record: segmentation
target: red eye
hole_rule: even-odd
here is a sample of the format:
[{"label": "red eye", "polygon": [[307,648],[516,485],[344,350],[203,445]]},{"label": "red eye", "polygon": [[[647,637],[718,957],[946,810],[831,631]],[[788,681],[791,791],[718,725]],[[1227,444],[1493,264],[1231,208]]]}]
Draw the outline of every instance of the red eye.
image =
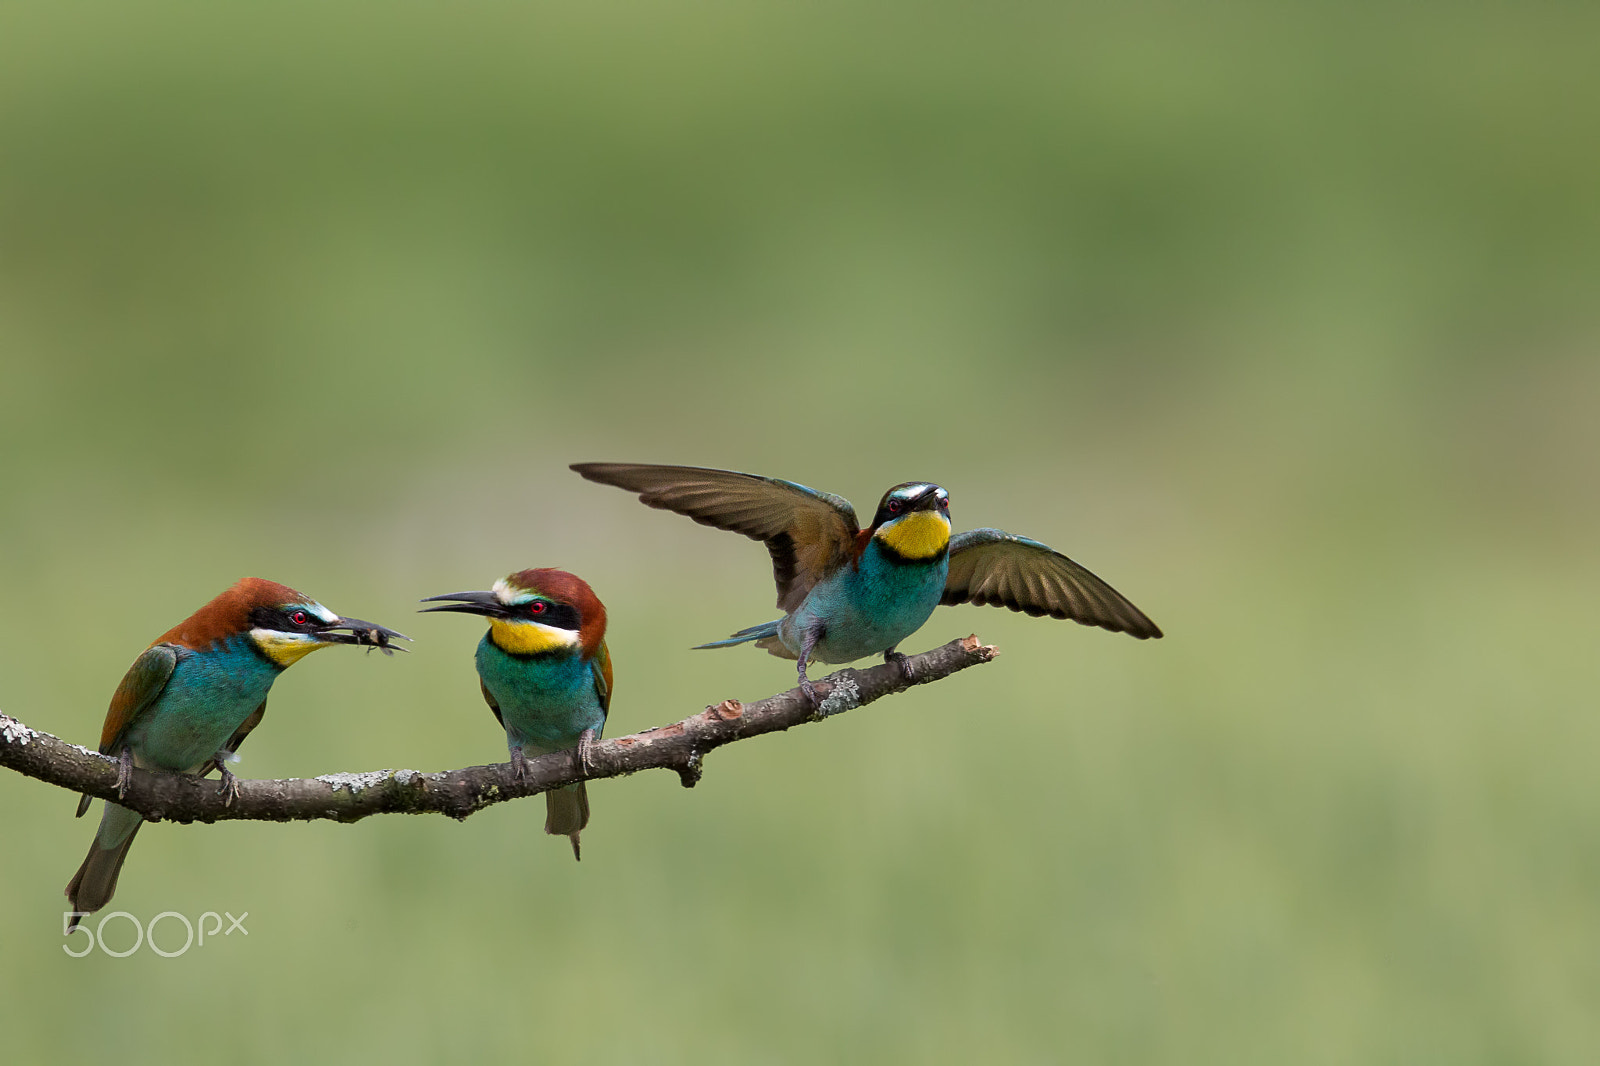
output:
[{"label": "red eye", "polygon": [[887,505],[887,510],[891,513],[898,513],[901,509],[901,504],[895,500],[890,500]]},{"label": "red eye", "polygon": [[948,498],[940,498],[939,504],[942,509],[948,509],[949,505]]},{"label": "red eye", "polygon": [[298,626],[304,626],[307,622],[307,615],[305,611],[301,610],[294,612],[291,616],[291,621]]},{"label": "red eye", "polygon": [[539,601],[534,601],[528,607],[530,614],[536,615],[544,613],[546,609],[546,603]]}]

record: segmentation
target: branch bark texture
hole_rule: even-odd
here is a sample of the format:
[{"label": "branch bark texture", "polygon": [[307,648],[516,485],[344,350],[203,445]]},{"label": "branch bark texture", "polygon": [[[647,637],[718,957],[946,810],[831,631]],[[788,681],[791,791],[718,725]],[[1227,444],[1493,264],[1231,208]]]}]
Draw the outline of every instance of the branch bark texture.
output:
[{"label": "branch bark texture", "polygon": [[0,714],[0,765],[60,787],[119,803],[154,820],[211,822],[237,819],[279,821],[329,819],[348,823],[379,813],[441,813],[460,819],[495,803],[544,792],[573,782],[622,776],[650,769],[674,769],[686,788],[699,781],[705,756],[725,744],[819,720],[994,659],[999,651],[969,636],[908,659],[915,680],[908,682],[897,665],[887,664],[863,670],[847,669],[814,684],[822,702],[815,712],[797,688],[748,704],[729,699],[681,721],[593,745],[586,774],[574,749],[530,759],[525,780],[518,780],[509,762],[436,772],[390,769],[281,780],[241,780],[237,799],[226,805],[217,781],[135,769],[125,793],[118,798],[118,762]]}]

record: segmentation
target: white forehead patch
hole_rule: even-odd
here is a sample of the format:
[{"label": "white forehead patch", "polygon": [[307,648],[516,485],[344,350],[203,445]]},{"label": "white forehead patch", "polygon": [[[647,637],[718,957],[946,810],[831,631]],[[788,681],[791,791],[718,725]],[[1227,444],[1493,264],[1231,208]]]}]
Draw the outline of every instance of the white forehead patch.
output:
[{"label": "white forehead patch", "polygon": [[936,490],[940,497],[947,495],[943,490],[929,483],[919,483],[908,486],[895,494],[895,498],[908,501],[922,497],[931,489]]},{"label": "white forehead patch", "polygon": [[312,602],[301,605],[305,610],[326,624],[333,624],[339,620],[338,616],[318,603]]},{"label": "white forehead patch", "polygon": [[510,606],[524,604],[530,602],[536,598],[535,594],[515,587],[509,584],[505,578],[496,581],[492,587],[493,592],[502,604]]}]

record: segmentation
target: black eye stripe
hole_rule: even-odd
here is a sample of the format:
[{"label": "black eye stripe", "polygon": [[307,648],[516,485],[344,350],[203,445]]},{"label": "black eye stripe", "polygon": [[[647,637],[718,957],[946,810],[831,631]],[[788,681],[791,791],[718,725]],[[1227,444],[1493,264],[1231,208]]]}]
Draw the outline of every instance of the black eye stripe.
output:
[{"label": "black eye stripe", "polygon": [[[251,609],[250,622],[252,627],[282,632],[302,631],[316,628],[322,620],[303,608],[289,609],[259,606]],[[303,615],[303,621],[295,622],[295,615]]]},{"label": "black eye stripe", "polygon": [[[579,611],[571,605],[535,600],[514,609],[523,617],[551,627],[576,631],[581,628],[581,619]],[[536,613],[533,609],[535,605],[543,606],[543,610]]]}]

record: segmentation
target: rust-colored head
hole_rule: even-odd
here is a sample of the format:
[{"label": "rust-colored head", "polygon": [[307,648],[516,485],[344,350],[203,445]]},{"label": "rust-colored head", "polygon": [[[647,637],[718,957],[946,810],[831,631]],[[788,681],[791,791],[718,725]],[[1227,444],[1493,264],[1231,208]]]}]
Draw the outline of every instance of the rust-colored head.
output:
[{"label": "rust-colored head", "polygon": [[154,643],[173,643],[199,651],[218,642],[245,634],[254,627],[252,616],[260,609],[297,608],[325,623],[337,622],[337,617],[310,598],[284,585],[263,578],[248,577],[242,579],[201,607],[186,619],[159,637]]},{"label": "rust-colored head", "polygon": [[592,657],[604,638],[607,618],[604,606],[587,582],[569,572],[554,568],[534,568],[517,572],[496,583],[494,590],[509,606],[518,602],[530,603],[538,597],[576,609],[579,624],[579,642],[586,658]]},{"label": "rust-colored head", "polygon": [[247,577],[234,584],[153,642],[175,644],[199,651],[225,640],[250,634],[260,649],[281,665],[288,665],[311,650],[335,644],[367,644],[391,651],[390,640],[410,638],[374,623],[339,616],[311,598],[287,586],[266,579]]},{"label": "rust-colored head", "polygon": [[586,659],[593,658],[603,645],[606,623],[606,609],[588,584],[574,574],[556,568],[535,568],[516,572],[495,583],[491,591],[459,593],[430,597],[423,602],[450,601],[424,610],[476,614],[490,618],[492,638],[503,650],[517,654],[542,654],[576,646]]}]

